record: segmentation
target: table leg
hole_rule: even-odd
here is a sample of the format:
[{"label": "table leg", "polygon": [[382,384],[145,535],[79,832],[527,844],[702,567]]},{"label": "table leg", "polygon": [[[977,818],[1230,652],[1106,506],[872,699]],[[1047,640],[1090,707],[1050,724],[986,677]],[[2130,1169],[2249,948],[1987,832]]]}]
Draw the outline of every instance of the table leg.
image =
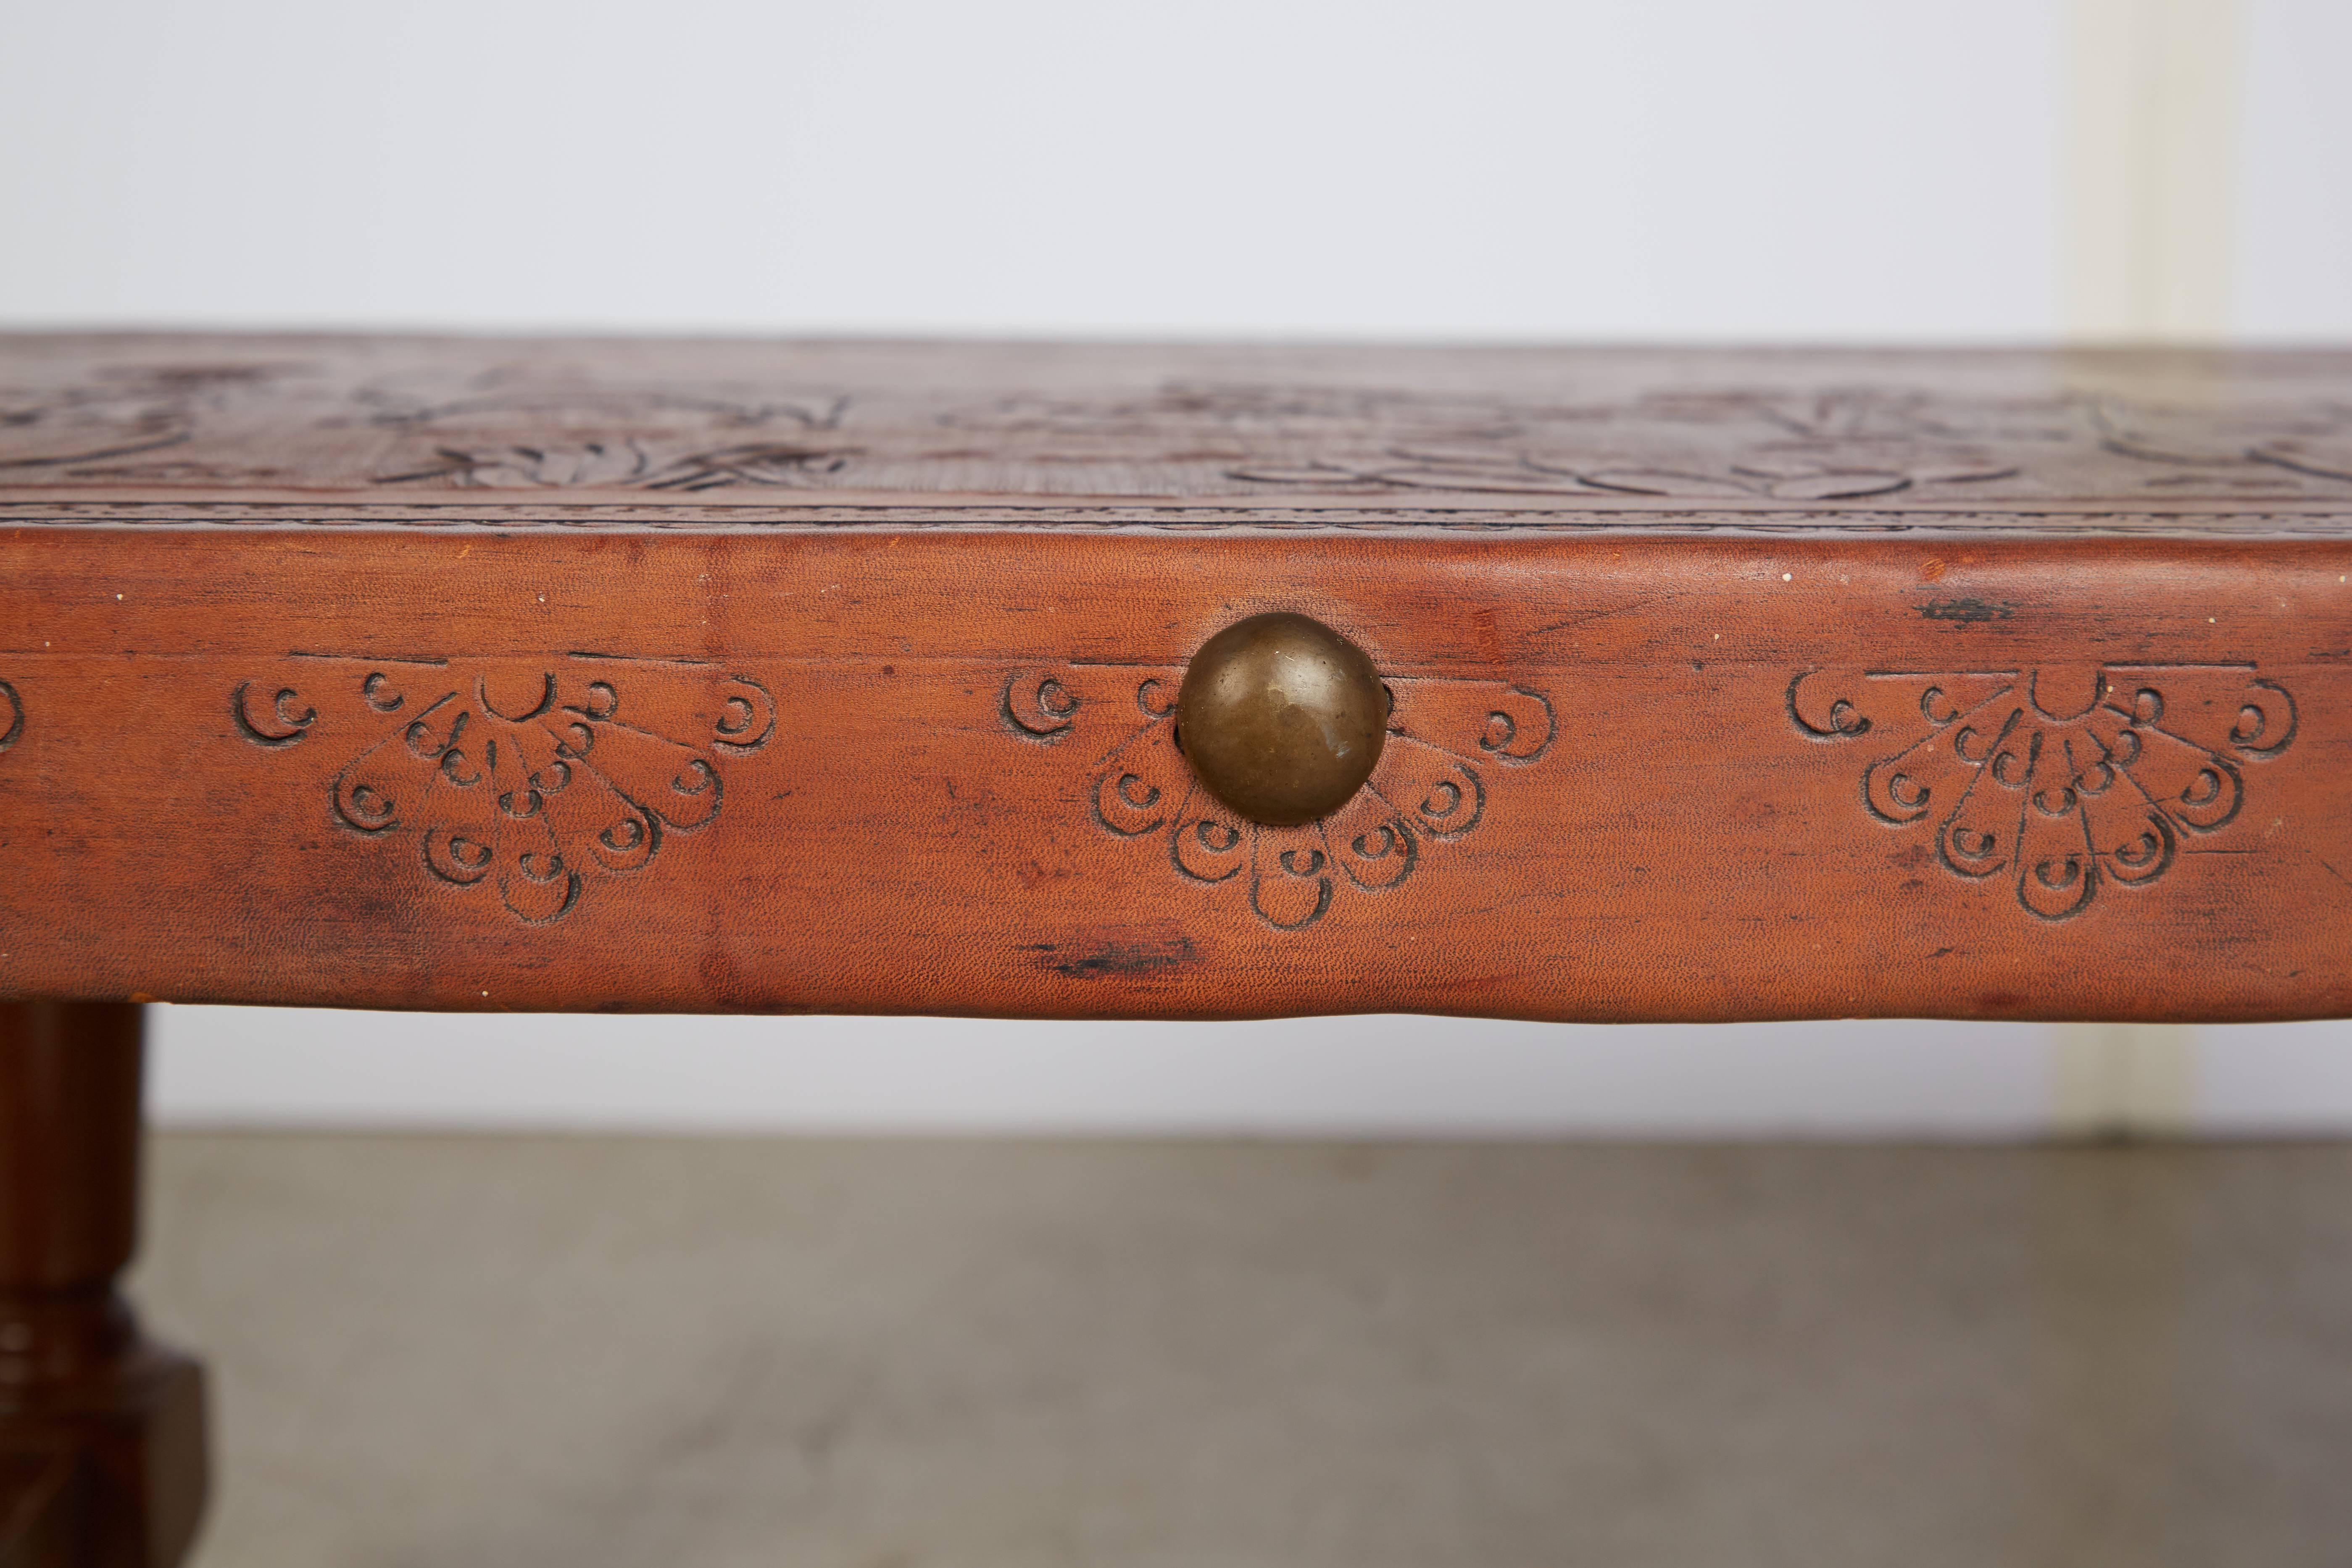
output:
[{"label": "table leg", "polygon": [[115,1282],[134,1251],[141,1132],[142,1010],[132,1004],[0,1003],[0,1568],[173,1568],[187,1552],[202,1513],[206,1484],[204,1379],[196,1362],[144,1340]]}]

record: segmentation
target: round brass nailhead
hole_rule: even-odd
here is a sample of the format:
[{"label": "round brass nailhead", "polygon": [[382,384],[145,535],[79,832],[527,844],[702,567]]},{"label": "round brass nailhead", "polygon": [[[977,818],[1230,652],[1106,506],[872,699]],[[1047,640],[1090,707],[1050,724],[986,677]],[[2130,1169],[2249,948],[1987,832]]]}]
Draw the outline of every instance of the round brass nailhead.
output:
[{"label": "round brass nailhead", "polygon": [[1347,803],[1369,777],[1381,752],[1389,712],[1388,695],[1369,657],[1347,637],[1307,616],[1284,612],[1254,616],[1223,629],[1202,644],[1188,666],[1178,701],[1179,743],[1202,784],[1220,801],[1244,818],[1284,826],[1318,820]]}]

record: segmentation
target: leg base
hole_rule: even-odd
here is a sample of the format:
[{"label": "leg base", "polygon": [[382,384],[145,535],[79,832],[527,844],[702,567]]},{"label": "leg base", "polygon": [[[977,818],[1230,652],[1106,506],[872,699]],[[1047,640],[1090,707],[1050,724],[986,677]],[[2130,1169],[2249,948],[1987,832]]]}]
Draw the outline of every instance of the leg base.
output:
[{"label": "leg base", "polygon": [[0,1384],[0,1568],[176,1568],[192,1544],[202,1515],[207,1483],[205,1384],[201,1366],[186,1355],[136,1339],[109,1363],[73,1378],[25,1384]]},{"label": "leg base", "polygon": [[206,1481],[205,1394],[202,1371],[194,1361],[146,1341],[114,1284],[133,1253],[140,1134],[142,1025],[137,1006],[113,1004],[0,1003],[0,1568],[177,1568],[200,1522]]}]

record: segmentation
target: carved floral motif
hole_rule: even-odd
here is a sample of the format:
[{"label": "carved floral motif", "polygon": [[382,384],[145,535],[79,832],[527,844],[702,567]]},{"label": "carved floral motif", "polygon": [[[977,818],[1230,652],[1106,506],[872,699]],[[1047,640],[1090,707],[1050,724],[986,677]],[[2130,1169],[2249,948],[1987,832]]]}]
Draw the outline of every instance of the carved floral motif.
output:
[{"label": "carved floral motif", "polygon": [[720,761],[764,747],[776,722],[772,697],[759,681],[702,665],[575,656],[554,661],[373,662],[355,658],[301,658],[236,686],[228,703],[235,731],[254,746],[275,751],[327,740],[351,755],[331,780],[329,810],[339,826],[365,837],[414,842],[433,882],[455,889],[494,889],[505,910],[527,924],[549,924],[572,911],[592,879],[627,877],[649,867],[669,834],[693,832],[717,818],[723,800]]},{"label": "carved floral motif", "polygon": [[1802,672],[1788,687],[1787,713],[1802,734],[1826,743],[1865,742],[1874,755],[1860,775],[1863,805],[1873,818],[1897,829],[1930,825],[1937,863],[1957,879],[2010,881],[2021,909],[2045,921],[2070,919],[2089,908],[2103,886],[2140,889],[2158,881],[2192,845],[2222,834],[2239,820],[2249,790],[2245,771],[2280,754],[2294,741],[2299,719],[2286,688],[2259,676],[2253,665],[2108,665],[2089,668],[1947,672]]},{"label": "carved floral motif", "polygon": [[373,477],[377,483],[480,488],[618,487],[687,493],[737,485],[805,486],[842,472],[857,452],[835,435],[850,403],[845,395],[809,401],[757,401],[672,394],[569,388],[538,393],[514,392],[426,403],[375,392],[362,393],[370,425],[394,437]]},{"label": "carved floral motif", "polygon": [[2338,493],[2352,479],[2352,406],[2320,402],[2178,409],[2086,392],[1969,398],[1895,384],[1744,390],[1666,387],[1629,397],[1577,401],[1268,384],[1176,384],[1123,399],[1015,397],[948,416],[946,423],[988,434],[1009,448],[1054,442],[1065,452],[1140,468],[1160,450],[1230,451],[1223,477],[1255,486],[1349,493],[1444,491],[1537,496],[1643,497],[1717,502],[1860,500],[1900,497],[1951,502],[2027,496]]},{"label": "carved floral motif", "polygon": [[1381,760],[1365,786],[1343,807],[1318,822],[1290,828],[1258,825],[1233,815],[1199,785],[1182,755],[1173,711],[1182,669],[1144,666],[1067,665],[1013,671],[1000,688],[999,719],[1012,734],[1049,746],[1077,739],[1103,748],[1089,766],[1086,791],[1090,819],[1111,837],[1159,847],[1175,878],[1200,888],[1244,888],[1250,909],[1268,927],[1301,931],[1323,919],[1338,897],[1384,893],[1406,882],[1427,853],[1468,837],[1483,820],[1496,771],[1529,765],[1548,753],[1557,732],[1551,702],[1538,690],[1505,683],[1395,677],[1388,682],[1393,707]]}]

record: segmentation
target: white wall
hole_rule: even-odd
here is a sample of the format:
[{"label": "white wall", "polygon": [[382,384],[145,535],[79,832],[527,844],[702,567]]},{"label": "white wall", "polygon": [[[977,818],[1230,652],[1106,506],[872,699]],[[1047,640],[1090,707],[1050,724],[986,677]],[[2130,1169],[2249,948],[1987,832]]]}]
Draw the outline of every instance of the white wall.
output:
[{"label": "white wall", "polygon": [[2044,335],[2053,329],[2053,184],[2060,35],[2034,0],[1974,0],[1966,7],[1847,0],[894,0],[848,5],[751,0],[397,0],[367,5],[322,0],[7,0],[0,90],[0,207],[25,242],[0,247],[0,314],[30,320],[657,325],[822,329],[1657,336]]},{"label": "white wall", "polygon": [[[2020,1137],[2081,1121],[2063,1103],[2053,1032],[2035,1026],[1846,1022],[1705,1027],[1554,1026],[1392,1016],[1309,1019],[1227,1026],[1043,1023],[889,1018],[796,1019],[452,1016],[167,1006],[151,1011],[158,1039],[151,1098],[161,1118],[174,1124],[603,1129],[1309,1133]],[[2333,1024],[2204,1030],[2183,1106],[2155,1106],[2159,1125],[2184,1110],[2199,1129],[2223,1133],[2342,1133],[2352,1121],[2352,1033]]]},{"label": "white wall", "polygon": [[[2352,335],[2352,11],[2342,0],[1975,0],[1964,6],[1832,0],[1458,0],[1450,4],[910,0],[843,6],[729,0],[423,0],[361,5],[321,0],[0,0],[0,322],[1754,339],[2030,340],[2107,322],[2080,304],[2116,268],[2158,268],[2106,167],[2213,209],[2166,215],[2212,299],[2137,326],[2300,339]],[[2090,1047],[2032,1027],[1835,1025],[1735,1030],[1574,1029],[1385,1018],[1201,1028],[836,1020],[456,1019],[163,1009],[155,1100],[166,1120],[528,1124],[2023,1132],[2049,1124]],[[2168,1115],[2230,1130],[2352,1128],[2352,1035],[2307,1027],[2203,1032]],[[2084,155],[2084,108],[2154,73],[2153,120]],[[2197,178],[2164,162],[2187,139]]]}]

